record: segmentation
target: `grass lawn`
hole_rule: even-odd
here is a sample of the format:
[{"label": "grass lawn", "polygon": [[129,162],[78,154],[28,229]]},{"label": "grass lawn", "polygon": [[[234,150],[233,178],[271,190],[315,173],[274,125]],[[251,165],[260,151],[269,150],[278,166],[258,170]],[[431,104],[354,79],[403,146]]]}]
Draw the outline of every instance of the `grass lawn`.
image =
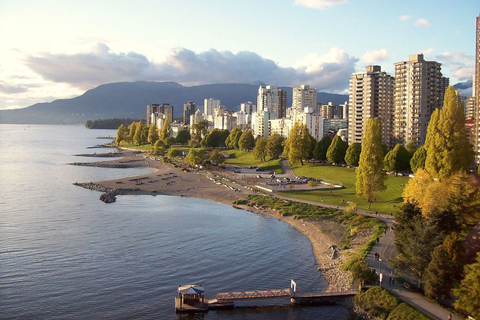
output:
[{"label": "grass lawn", "polygon": [[254,166],[263,167],[267,171],[274,171],[280,175],[282,171],[280,163],[280,159],[268,160],[270,161],[262,162],[258,159],[255,159],[252,152],[237,150],[228,150],[227,153],[235,157],[225,160],[227,165],[234,165],[243,167]]},{"label": "grass lawn", "polygon": [[[284,192],[284,195],[289,197],[310,200],[320,202],[322,198],[325,203],[337,205],[346,205],[347,201],[353,202],[357,204],[358,208],[368,210],[368,203],[363,199],[355,195],[355,170],[350,168],[340,167],[308,163],[303,166],[297,165],[291,167],[297,176],[303,176],[312,177],[320,180],[323,179],[338,181],[342,183],[344,187],[342,190],[310,191]],[[395,212],[403,202],[402,195],[403,189],[408,180],[408,177],[397,177],[389,175],[386,181],[387,189],[377,195],[377,200],[371,204],[370,211],[376,211],[389,214]],[[342,199],[346,202],[342,204]]]}]

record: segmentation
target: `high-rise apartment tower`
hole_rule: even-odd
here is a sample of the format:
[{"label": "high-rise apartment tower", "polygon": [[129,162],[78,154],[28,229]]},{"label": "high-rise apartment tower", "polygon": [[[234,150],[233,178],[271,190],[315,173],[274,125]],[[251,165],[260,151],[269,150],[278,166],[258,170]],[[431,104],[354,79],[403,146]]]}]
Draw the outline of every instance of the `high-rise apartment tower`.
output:
[{"label": "high-rise apartment tower", "polygon": [[378,117],[382,125],[382,141],[388,147],[392,147],[391,142],[393,119],[393,104],[394,80],[392,76],[381,70],[381,66],[371,65],[366,67],[366,71],[355,73],[351,76],[349,81],[348,124],[348,143],[361,142],[366,125],[367,119]]},{"label": "high-rise apartment tower", "polygon": [[406,144],[412,141],[419,146],[425,143],[427,128],[431,115],[435,109],[442,107],[443,103],[444,94],[449,82],[447,78],[442,77],[441,68],[441,64],[437,62],[424,60],[423,54],[409,55],[409,60],[395,63],[395,88],[394,105],[395,109],[394,118],[394,142]]}]

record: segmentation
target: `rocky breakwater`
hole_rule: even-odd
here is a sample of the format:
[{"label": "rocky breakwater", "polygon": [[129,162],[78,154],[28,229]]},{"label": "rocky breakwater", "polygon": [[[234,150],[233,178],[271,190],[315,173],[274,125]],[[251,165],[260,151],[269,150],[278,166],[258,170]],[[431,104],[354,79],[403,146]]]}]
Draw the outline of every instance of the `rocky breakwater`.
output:
[{"label": "rocky breakwater", "polygon": [[117,195],[128,194],[138,190],[137,188],[133,189],[119,188],[120,189],[115,188],[111,188],[103,186],[102,185],[90,182],[91,183],[81,183],[75,182],[74,185],[82,187],[86,189],[92,190],[95,191],[103,192],[103,194],[98,198],[102,201],[106,203],[111,203],[116,201],[116,197]]}]

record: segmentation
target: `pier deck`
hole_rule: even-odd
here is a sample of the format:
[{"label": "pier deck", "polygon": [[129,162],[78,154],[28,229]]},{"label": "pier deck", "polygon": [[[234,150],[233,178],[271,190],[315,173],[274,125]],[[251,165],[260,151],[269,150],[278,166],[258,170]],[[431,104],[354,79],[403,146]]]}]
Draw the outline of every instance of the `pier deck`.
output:
[{"label": "pier deck", "polygon": [[217,293],[217,300],[221,301],[222,300],[230,300],[253,299],[264,299],[282,297],[291,297],[291,291],[289,287],[285,289],[281,289],[261,290],[249,291],[237,292],[233,292]]}]

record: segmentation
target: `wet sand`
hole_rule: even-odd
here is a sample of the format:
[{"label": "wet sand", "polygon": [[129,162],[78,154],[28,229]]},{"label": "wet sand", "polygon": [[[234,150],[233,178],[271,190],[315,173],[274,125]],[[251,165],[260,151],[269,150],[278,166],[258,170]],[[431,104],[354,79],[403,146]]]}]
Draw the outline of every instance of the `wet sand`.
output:
[{"label": "wet sand", "polygon": [[[93,184],[104,188],[117,189],[122,189],[121,194],[156,195],[154,194],[200,198],[230,205],[236,200],[241,199],[254,192],[242,186],[242,180],[238,184],[233,181],[220,180],[215,176],[215,172],[208,172],[201,170],[197,172],[192,171],[186,172],[167,164],[151,159],[147,155],[128,150],[123,150],[121,159],[89,163],[75,164],[76,165],[88,165],[106,167],[116,167],[120,165],[128,167],[147,167],[155,170],[149,174],[133,177],[127,177],[119,179],[92,182]],[[346,252],[339,252],[337,259],[328,258],[332,253],[331,245],[336,245],[328,235],[322,233],[316,221],[306,221],[289,217],[284,217],[269,208],[255,208],[248,206],[235,206],[253,212],[268,215],[288,223],[308,237],[312,244],[316,260],[319,266],[319,272],[322,272],[328,283],[330,290],[349,290],[351,282],[351,278],[348,272],[341,271],[340,267],[347,258]]]}]

